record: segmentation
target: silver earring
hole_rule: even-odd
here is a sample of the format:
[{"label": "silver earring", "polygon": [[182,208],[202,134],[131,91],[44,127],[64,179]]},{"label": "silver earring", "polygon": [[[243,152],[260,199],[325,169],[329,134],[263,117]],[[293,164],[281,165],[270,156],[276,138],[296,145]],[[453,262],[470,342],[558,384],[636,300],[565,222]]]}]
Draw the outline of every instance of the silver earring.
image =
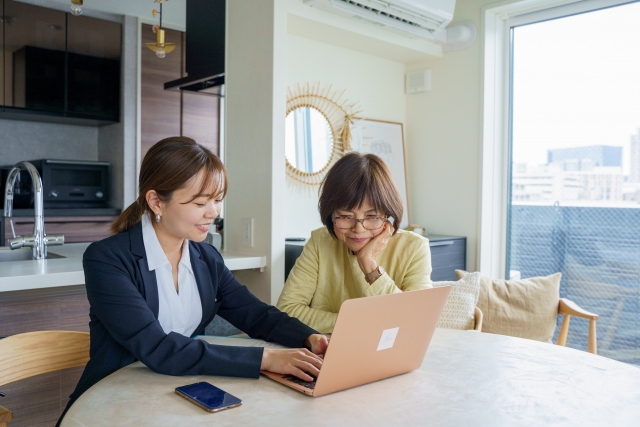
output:
[{"label": "silver earring", "polygon": [[156,220],[156,222],[160,222],[161,218],[160,214],[156,214],[155,218]]}]

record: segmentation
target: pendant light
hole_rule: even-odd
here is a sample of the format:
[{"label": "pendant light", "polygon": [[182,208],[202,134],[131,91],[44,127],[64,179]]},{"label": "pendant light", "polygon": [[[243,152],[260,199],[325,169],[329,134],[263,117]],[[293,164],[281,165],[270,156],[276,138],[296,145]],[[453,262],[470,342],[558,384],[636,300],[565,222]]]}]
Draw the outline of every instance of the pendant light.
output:
[{"label": "pendant light", "polygon": [[71,0],[72,5],[70,9],[71,9],[71,13],[75,16],[78,16],[82,14],[82,10],[83,0]]},{"label": "pendant light", "polygon": [[159,25],[154,25],[154,29],[156,33],[156,43],[146,43],[146,46],[154,52],[158,58],[164,58],[166,55],[174,50],[177,44],[173,43],[165,42],[165,31],[162,27],[162,2],[168,0],[156,0],[154,1],[160,4],[160,12],[154,9],[152,12],[153,17],[159,14],[160,16],[160,21]]}]

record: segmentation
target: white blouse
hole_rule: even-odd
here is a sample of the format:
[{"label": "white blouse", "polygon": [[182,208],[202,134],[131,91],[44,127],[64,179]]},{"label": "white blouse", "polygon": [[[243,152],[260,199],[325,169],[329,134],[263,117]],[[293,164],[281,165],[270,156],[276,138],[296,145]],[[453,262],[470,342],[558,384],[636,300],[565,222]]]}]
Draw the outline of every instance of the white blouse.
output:
[{"label": "white blouse", "polygon": [[160,244],[148,214],[143,214],[142,219],[142,227],[143,241],[147,257],[149,271],[155,271],[158,289],[159,303],[158,320],[165,333],[175,332],[190,337],[202,320],[202,308],[200,296],[190,260],[189,241],[185,239],[178,268],[178,293],[175,288],[172,273],[172,267],[165,254]]}]

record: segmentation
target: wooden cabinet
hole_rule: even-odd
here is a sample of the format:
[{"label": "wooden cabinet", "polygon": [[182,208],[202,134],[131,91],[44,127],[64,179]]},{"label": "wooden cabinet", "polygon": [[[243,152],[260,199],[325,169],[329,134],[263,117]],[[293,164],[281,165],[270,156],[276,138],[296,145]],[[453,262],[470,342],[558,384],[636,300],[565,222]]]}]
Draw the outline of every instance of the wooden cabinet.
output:
[{"label": "wooden cabinet", "polygon": [[431,278],[434,281],[456,281],[455,269],[459,269],[463,270],[466,269],[466,237],[434,235],[428,235],[431,254],[432,271]]},{"label": "wooden cabinet", "polygon": [[[69,216],[49,217],[45,216],[45,232],[48,234],[61,234],[65,236],[65,243],[92,242],[101,240],[111,235],[109,231],[110,226],[117,216]],[[12,218],[16,235],[32,235],[34,222],[33,217],[14,217]],[[7,239],[12,237],[9,217],[4,219],[4,227],[3,246],[7,245]]]}]

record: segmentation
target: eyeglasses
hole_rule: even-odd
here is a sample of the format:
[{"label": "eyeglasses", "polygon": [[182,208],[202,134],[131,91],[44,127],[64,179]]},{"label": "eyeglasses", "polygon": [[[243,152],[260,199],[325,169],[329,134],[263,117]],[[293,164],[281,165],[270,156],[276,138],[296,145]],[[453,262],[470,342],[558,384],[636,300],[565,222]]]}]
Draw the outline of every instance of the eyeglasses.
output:
[{"label": "eyeglasses", "polygon": [[379,229],[383,227],[387,217],[381,217],[369,216],[365,218],[360,219],[356,219],[352,217],[348,216],[343,216],[333,215],[333,221],[335,226],[340,229],[350,229],[356,226],[359,221],[366,230],[375,230]]}]

